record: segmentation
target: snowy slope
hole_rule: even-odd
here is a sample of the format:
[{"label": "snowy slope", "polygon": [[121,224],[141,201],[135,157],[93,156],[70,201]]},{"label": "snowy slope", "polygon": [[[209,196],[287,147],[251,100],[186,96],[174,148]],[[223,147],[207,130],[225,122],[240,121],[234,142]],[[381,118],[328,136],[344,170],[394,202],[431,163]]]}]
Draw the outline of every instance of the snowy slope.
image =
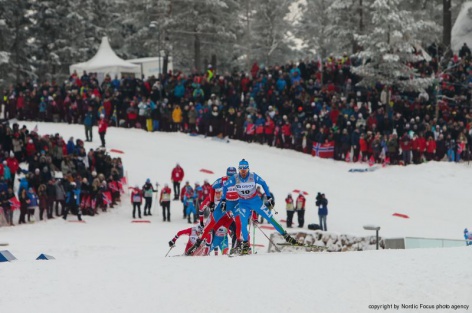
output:
[{"label": "snowy slope", "polygon": [[[171,206],[172,222],[163,224],[160,212],[154,209],[150,224],[131,224],[131,209],[127,203],[111,212],[91,218],[86,216],[87,224],[69,223],[59,219],[20,227],[0,228],[0,242],[10,242],[9,249],[19,260],[11,263],[0,263],[0,280],[3,286],[0,301],[1,312],[98,312],[298,312],[370,312],[369,305],[392,304],[453,304],[472,305],[472,270],[467,265],[472,256],[472,248],[373,251],[340,253],[268,254],[261,248],[255,256],[232,258],[222,257],[163,257],[168,249],[167,243],[177,231],[189,226],[182,217],[182,205],[174,201]],[[318,191],[326,193],[329,203],[328,227],[332,232],[364,236],[372,234],[361,227],[366,224],[379,224],[384,237],[411,236],[460,239],[463,228],[472,226],[471,195],[466,191],[471,181],[472,168],[464,164],[434,163],[419,166],[391,167],[368,173],[348,173],[349,168],[366,166],[316,159],[299,153],[234,141],[228,143],[181,134],[147,133],[142,131],[110,128],[107,137],[107,147],[125,151],[122,157],[131,184],[142,184],[147,177],[162,184],[170,182],[170,173],[177,161],[184,168],[186,177],[191,183],[207,179],[211,182],[224,173],[227,166],[235,166],[242,157],[250,162],[251,168],[265,179],[275,195],[280,218],[285,218],[283,200],[293,188],[308,191],[306,223],[317,222],[314,197]],[[39,133],[60,132],[66,137],[83,138],[83,126],[39,123]],[[171,255],[182,253],[186,238],[180,238]],[[56,257],[55,261],[33,261],[42,252]],[[260,233],[256,233],[256,242],[267,246],[267,241]],[[410,215],[410,220],[391,216],[396,212]],[[99,143],[97,134],[90,147],[96,148]],[[214,175],[200,173],[202,168],[214,171]],[[446,310],[440,312],[466,312],[466,309]],[[417,312],[432,312],[437,310],[418,309]],[[31,129],[37,124],[25,123]]]}]

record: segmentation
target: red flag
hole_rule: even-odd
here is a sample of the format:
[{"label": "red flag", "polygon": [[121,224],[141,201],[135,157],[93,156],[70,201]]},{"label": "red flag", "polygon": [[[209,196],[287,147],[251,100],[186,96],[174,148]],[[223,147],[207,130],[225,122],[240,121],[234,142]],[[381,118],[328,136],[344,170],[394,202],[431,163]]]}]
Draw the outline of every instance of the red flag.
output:
[{"label": "red flag", "polygon": [[103,193],[103,199],[106,205],[107,204],[111,204],[112,202],[112,197],[110,192],[108,191],[104,192]]},{"label": "red flag", "polygon": [[20,204],[19,200],[18,200],[15,195],[15,197],[10,198],[9,201],[11,208],[12,211],[20,209]]},{"label": "red flag", "polygon": [[122,177],[120,181],[122,184],[123,185],[127,185],[127,181],[126,177]]},{"label": "red flag", "polygon": [[373,166],[375,164],[375,160],[372,155],[369,160],[369,166]]},{"label": "red flag", "polygon": [[321,158],[333,158],[334,156],[334,143],[332,140],[331,142],[325,143],[324,144],[316,143],[313,144],[312,153],[313,156],[317,156]]}]

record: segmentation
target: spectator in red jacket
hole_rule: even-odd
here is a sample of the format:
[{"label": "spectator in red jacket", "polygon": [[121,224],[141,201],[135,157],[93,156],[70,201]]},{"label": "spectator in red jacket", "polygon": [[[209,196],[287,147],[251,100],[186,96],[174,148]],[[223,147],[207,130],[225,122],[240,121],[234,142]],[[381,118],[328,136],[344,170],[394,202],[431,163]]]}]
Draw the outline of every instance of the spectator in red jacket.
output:
[{"label": "spectator in red jacket", "polygon": [[300,190],[300,193],[296,201],[295,209],[297,213],[298,221],[298,226],[299,228],[303,228],[304,224],[305,206],[306,200]]},{"label": "spectator in red jacket", "polygon": [[6,160],[7,164],[8,168],[9,167],[11,175],[11,182],[13,182],[13,184],[15,180],[15,176],[18,171],[19,167],[19,165],[18,161],[14,156],[13,152],[11,152],[10,155],[10,157]]},{"label": "spectator in red jacket", "polygon": [[174,200],[179,200],[180,192],[180,184],[184,177],[184,170],[180,167],[181,166],[177,163],[175,168],[172,171],[171,175],[171,179],[173,183],[174,195]]},{"label": "spectator in red jacket", "polygon": [[131,200],[133,207],[133,219],[136,218],[136,208],[138,212],[138,217],[141,218],[141,205],[143,198],[143,193],[141,189],[140,190],[139,185],[135,185],[135,187],[132,192],[131,195]]},{"label": "spectator in red jacket", "polygon": [[436,152],[436,142],[434,141],[432,136],[429,136],[427,141],[426,142],[426,151],[425,156],[427,161],[429,161],[433,159]]},{"label": "spectator in red jacket", "polygon": [[101,142],[101,147],[105,147],[105,137],[108,125],[107,121],[104,114],[101,114],[100,116],[100,120],[98,126],[98,130]]},{"label": "spectator in red jacket", "polygon": [[268,143],[269,146],[273,146],[275,128],[275,124],[271,117],[267,114],[266,117],[265,125],[264,126],[265,142]]}]

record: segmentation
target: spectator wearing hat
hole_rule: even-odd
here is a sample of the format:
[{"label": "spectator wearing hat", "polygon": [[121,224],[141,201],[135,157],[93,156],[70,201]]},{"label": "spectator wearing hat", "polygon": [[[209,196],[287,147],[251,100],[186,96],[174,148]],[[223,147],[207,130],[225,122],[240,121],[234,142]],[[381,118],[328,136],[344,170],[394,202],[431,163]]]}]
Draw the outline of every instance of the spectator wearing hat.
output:
[{"label": "spectator wearing hat", "polygon": [[[148,178],[142,188],[144,200],[145,200],[144,211],[143,213],[145,217],[146,215],[152,216],[151,211],[152,205],[153,193],[157,193],[159,191],[158,190],[154,188],[149,178]],[[157,184],[156,182],[156,186],[157,188]]]},{"label": "spectator wearing hat", "polygon": [[287,216],[287,220],[286,222],[287,228],[292,228],[293,219],[295,207],[294,205],[294,201],[291,194],[290,192],[285,199],[286,205]]},{"label": "spectator wearing hat", "polygon": [[79,187],[75,182],[70,182],[66,188],[66,192],[65,207],[63,218],[65,220],[67,220],[67,216],[69,212],[76,213],[79,221],[82,221],[81,215],[80,204],[80,197],[81,191]]}]

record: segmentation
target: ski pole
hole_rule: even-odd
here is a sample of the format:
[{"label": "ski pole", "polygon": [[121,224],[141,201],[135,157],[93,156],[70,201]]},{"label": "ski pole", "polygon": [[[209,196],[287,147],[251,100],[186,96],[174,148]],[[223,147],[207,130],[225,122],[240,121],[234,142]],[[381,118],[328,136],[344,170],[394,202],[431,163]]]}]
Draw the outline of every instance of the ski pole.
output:
[{"label": "ski pole", "polygon": [[261,232],[269,241],[274,247],[275,248],[277,252],[281,252],[281,251],[277,246],[265,233],[258,225],[259,224],[255,223],[254,224]]},{"label": "ski pole", "polygon": [[258,253],[254,250],[256,249],[255,242],[255,229],[257,228],[253,227],[253,252],[254,254]]},{"label": "ski pole", "polygon": [[165,257],[167,257],[170,252],[175,246],[174,244],[173,247],[172,245],[166,254]]},{"label": "ski pole", "polygon": [[273,204],[272,203],[268,203],[270,204],[269,209],[274,211],[274,212],[277,216],[278,212],[277,209],[276,211]]}]

